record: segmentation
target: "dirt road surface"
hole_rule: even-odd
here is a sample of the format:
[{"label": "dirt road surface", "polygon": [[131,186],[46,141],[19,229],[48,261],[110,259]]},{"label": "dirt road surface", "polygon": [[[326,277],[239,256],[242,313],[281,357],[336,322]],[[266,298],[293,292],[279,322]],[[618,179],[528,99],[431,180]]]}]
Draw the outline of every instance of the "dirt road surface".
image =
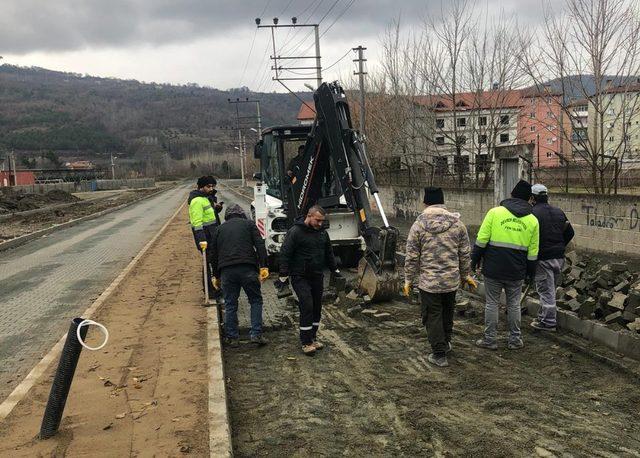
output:
[{"label": "dirt road surface", "polygon": [[[206,332],[206,309],[201,306],[201,281],[198,275],[200,264],[184,210],[168,227],[152,248],[93,319],[108,327],[111,337],[104,350],[93,352],[83,350],[73,383],[59,435],[43,442],[36,439],[55,367],[50,369],[28,396],[0,426],[0,456],[56,457],[69,456],[106,457],[208,455]],[[90,331],[90,346],[99,343],[100,332]]]},{"label": "dirt road surface", "polygon": [[326,306],[320,334],[326,347],[313,358],[302,356],[294,328],[270,333],[270,346],[258,351],[246,348],[225,350],[235,456],[603,456],[640,456],[639,387],[637,380],[614,370],[584,355],[557,345],[541,336],[524,333],[526,347],[520,351],[508,351],[504,340],[499,351],[493,352],[476,348],[472,343],[482,330],[480,319],[457,319],[449,368],[437,369],[427,363],[428,343],[418,317],[417,306],[395,303],[379,309],[391,313],[394,318],[383,323],[347,316],[343,306]]}]

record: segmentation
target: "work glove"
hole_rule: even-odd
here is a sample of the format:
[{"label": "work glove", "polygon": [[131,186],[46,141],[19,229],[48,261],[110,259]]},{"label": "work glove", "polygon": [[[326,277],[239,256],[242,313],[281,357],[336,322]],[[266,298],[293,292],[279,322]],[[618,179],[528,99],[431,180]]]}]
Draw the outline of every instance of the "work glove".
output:
[{"label": "work glove", "polygon": [[269,277],[269,269],[266,267],[261,267],[259,271],[259,279],[262,283],[263,282]]},{"label": "work glove", "polygon": [[199,242],[199,246],[201,250],[201,251],[205,251],[207,249],[208,243],[205,241],[201,241],[203,242]]},{"label": "work glove", "polygon": [[406,281],[405,281],[402,288],[402,295],[405,297],[409,297],[411,293],[411,286],[410,282]]},{"label": "work glove", "polygon": [[214,289],[219,290],[221,285],[220,283],[220,279],[216,277],[213,277],[212,280],[212,282]]},{"label": "work glove", "polygon": [[471,276],[469,274],[463,281],[463,286],[467,285],[468,286],[470,290],[475,289],[477,289],[478,285],[477,281]]}]

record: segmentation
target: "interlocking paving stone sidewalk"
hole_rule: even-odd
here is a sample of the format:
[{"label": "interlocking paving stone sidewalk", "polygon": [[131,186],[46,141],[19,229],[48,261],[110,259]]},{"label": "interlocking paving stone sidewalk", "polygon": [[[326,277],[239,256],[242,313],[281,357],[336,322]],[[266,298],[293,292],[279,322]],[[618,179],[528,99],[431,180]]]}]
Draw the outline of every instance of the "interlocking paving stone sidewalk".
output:
[{"label": "interlocking paving stone sidewalk", "polygon": [[172,214],[186,198],[190,185],[173,189],[111,214],[61,230],[17,248],[3,252],[0,262],[0,399],[4,399],[37,362],[68,329],[69,321],[83,312],[113,280]]}]

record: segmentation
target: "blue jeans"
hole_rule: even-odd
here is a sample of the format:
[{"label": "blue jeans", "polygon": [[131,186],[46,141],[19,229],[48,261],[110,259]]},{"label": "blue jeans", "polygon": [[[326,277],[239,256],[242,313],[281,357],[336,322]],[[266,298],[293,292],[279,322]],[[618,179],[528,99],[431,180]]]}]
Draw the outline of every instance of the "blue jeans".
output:
[{"label": "blue jeans", "polygon": [[239,264],[222,268],[221,274],[221,285],[225,303],[225,333],[227,338],[235,339],[239,337],[237,312],[238,308],[238,301],[241,289],[243,289],[248,298],[251,309],[251,324],[250,337],[259,337],[262,333],[262,314],[263,300],[261,294],[261,287],[256,266],[249,264]]}]

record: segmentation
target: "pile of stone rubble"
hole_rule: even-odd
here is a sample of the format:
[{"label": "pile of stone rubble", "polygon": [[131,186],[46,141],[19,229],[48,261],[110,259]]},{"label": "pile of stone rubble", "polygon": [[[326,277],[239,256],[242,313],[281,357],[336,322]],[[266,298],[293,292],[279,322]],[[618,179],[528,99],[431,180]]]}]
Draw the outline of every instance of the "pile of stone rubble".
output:
[{"label": "pile of stone rubble", "polygon": [[637,273],[631,272],[627,264],[623,261],[608,263],[603,263],[600,259],[587,257],[581,259],[574,251],[566,254],[566,262],[563,270],[562,283],[557,290],[557,304],[559,308],[575,312],[583,319],[596,319],[602,321],[612,328],[617,330],[626,329],[636,332],[640,332],[640,277]]}]

